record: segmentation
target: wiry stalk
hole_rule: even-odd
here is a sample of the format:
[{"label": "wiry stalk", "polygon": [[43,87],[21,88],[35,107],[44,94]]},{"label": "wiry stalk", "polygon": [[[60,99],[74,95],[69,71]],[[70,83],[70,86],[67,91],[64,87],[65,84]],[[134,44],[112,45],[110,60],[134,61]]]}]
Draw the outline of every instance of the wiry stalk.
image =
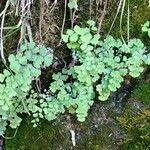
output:
[{"label": "wiry stalk", "polygon": [[[13,30],[21,27],[20,39],[19,40],[18,45],[20,45],[22,41],[22,40],[25,36],[25,34],[26,32],[28,36],[30,41],[32,41],[32,34],[29,21],[31,19],[31,15],[30,8],[31,10],[31,5],[33,2],[33,0],[20,0],[22,1],[18,0],[15,1],[11,0],[7,0],[5,7],[1,13],[0,14],[1,21],[0,30],[0,53],[2,60],[6,66],[6,60],[4,54],[4,39],[5,35],[3,35],[3,30],[9,30],[9,29]],[[8,9],[11,4],[14,8],[15,6],[15,15],[18,16],[20,15],[20,19],[17,25],[10,27],[6,27],[4,26],[6,13]]]}]

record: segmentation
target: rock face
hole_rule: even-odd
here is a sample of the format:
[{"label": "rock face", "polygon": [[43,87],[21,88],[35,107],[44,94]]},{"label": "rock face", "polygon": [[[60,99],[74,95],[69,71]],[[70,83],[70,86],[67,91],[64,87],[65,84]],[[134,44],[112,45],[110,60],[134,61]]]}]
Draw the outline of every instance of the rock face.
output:
[{"label": "rock face", "polygon": [[[149,119],[149,104],[150,82],[147,78],[145,79],[137,79],[135,89],[129,84],[124,86],[110,97],[108,102],[101,103],[97,100],[89,112],[89,115],[86,121],[82,123],[77,122],[73,115],[65,114],[64,116],[60,116],[57,120],[52,122],[42,121],[37,128],[33,128],[30,122],[31,118],[24,116],[25,120],[16,132],[11,129],[7,130],[6,136],[14,138],[6,140],[6,150],[83,150],[134,150],[132,149],[142,150],[149,149],[148,144],[150,137],[150,127],[147,123]],[[62,24],[63,20],[64,2],[57,2],[56,6],[52,9],[52,3],[40,3],[40,1],[35,1],[33,7],[32,23],[33,29],[33,33],[36,40],[49,46],[54,48],[56,55],[60,57],[60,59],[67,61],[71,59],[69,53],[64,45],[59,43]],[[130,37],[142,38],[145,43],[149,44],[148,39],[142,33],[140,29],[142,24],[147,20],[150,20],[150,10],[147,0],[132,0],[129,5],[130,7]],[[79,24],[84,26],[85,22],[89,19],[91,14],[92,19],[99,20],[104,8],[105,2],[101,3],[97,3],[93,0],[90,3],[86,0],[81,0],[79,3],[79,7],[76,13],[77,17],[74,23]],[[108,3],[100,34],[103,36],[107,35],[117,10],[119,4],[119,0],[110,0]],[[120,12],[110,33],[112,35],[120,38]],[[122,22],[122,33],[126,41],[127,33],[127,6],[126,4]],[[12,44],[17,45],[13,37],[10,37],[5,41],[9,44],[4,47],[7,48],[13,49]],[[70,13],[67,8],[67,12],[65,28],[70,27]],[[70,130],[73,130],[75,134],[76,147],[72,145]],[[5,24],[10,24],[14,18],[8,17]],[[139,134],[133,135],[130,129],[132,126],[132,130]],[[134,122],[125,123],[125,121],[129,121],[131,118]],[[144,80],[147,80],[140,85],[139,83]],[[141,126],[141,131],[136,129]],[[11,51],[7,51],[8,55]],[[91,7],[91,12],[88,11]],[[148,102],[145,105],[144,101]],[[137,121],[139,126],[136,126]],[[142,143],[138,143],[142,140]],[[141,121],[141,116],[143,120]],[[47,81],[42,82],[46,83]]]}]

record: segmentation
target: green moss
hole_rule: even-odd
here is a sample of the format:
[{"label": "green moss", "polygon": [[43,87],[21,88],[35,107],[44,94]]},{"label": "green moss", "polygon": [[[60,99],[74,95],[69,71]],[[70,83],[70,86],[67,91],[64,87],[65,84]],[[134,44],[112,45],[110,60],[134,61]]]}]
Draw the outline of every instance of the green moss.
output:
[{"label": "green moss", "polygon": [[[105,150],[103,149],[109,150],[113,150],[112,146],[113,146],[112,140],[111,137],[112,130],[116,130],[116,125],[112,124],[105,124],[105,123],[102,125],[97,122],[94,123],[93,118],[93,116],[97,111],[94,114],[90,115],[88,119],[84,122],[82,123],[76,122],[78,121],[73,121],[72,125],[72,129],[74,129],[76,134],[76,146],[74,147],[72,146],[70,134],[68,127],[67,129],[68,123],[66,122],[65,124],[61,124],[61,122],[56,122],[58,121],[51,122],[43,121],[39,124],[37,128],[33,128],[31,122],[30,124],[31,120],[32,119],[24,117],[24,120],[18,130],[16,135],[13,139],[9,140],[6,140],[6,149],[9,150],[58,150],[62,149],[67,150],[73,149],[71,150]],[[9,136],[13,136],[13,135],[15,131],[9,128],[7,131],[6,135]],[[101,114],[97,114],[97,116],[99,115]],[[94,126],[96,125],[97,127]]]},{"label": "green moss", "polygon": [[[6,140],[6,149],[9,150],[54,150],[59,149],[60,146],[63,145],[65,150],[68,144],[68,140],[65,138],[69,136],[64,132],[67,130],[63,129],[63,125],[60,123],[55,122],[51,123],[46,121],[42,121],[37,128],[33,128],[32,124],[29,122],[32,121],[28,118],[26,118],[26,121],[22,122],[22,123],[18,130],[16,135],[13,139],[9,140]],[[7,132],[7,136],[12,136],[14,133],[15,132],[11,129],[8,129]],[[24,119],[25,121],[25,118]]]},{"label": "green moss", "polygon": [[100,150],[107,149],[111,150],[111,137],[109,137],[109,136],[111,132],[110,126],[104,125],[100,125],[97,129],[96,128],[94,132],[93,130],[94,133],[89,134],[85,134],[88,132],[83,132],[82,135],[82,137],[80,142],[78,146],[78,149],[87,150]]},{"label": "green moss", "polygon": [[149,103],[150,101],[150,82],[141,82],[136,86],[135,87],[132,92],[131,94],[131,98],[133,99],[137,99],[145,103]]},{"label": "green moss", "polygon": [[[141,29],[141,25],[145,23],[148,20],[150,20],[150,9],[149,9],[147,0],[132,0],[129,5],[130,9],[130,38],[139,38],[143,40],[143,41],[147,41],[145,39],[146,36],[142,33]],[[109,29],[111,25],[115,15],[117,11],[118,6],[116,4],[116,0],[115,2],[111,4],[107,11],[107,14],[105,18],[103,26],[105,34],[107,34]],[[110,34],[114,36],[115,37],[120,37],[120,13],[117,18]],[[126,4],[125,11],[124,11],[122,23],[122,33],[126,41],[127,37],[127,2]]]},{"label": "green moss", "polygon": [[122,150],[148,150],[150,147],[150,126],[149,122],[150,116],[150,110],[148,109],[143,108],[136,112],[132,110],[132,108],[127,107],[127,109],[125,109],[123,116],[122,116],[118,119],[119,123],[124,130],[126,135],[121,139],[118,142],[119,148]]},{"label": "green moss", "polygon": [[[105,107],[106,109],[105,111],[104,109],[101,105],[105,105],[106,104],[101,104],[96,106],[98,107],[94,107],[90,110],[89,115],[85,122],[81,123],[77,122],[76,124],[76,128],[79,132],[80,134],[80,138],[77,142],[77,145],[76,150],[114,150],[116,147],[111,135],[118,130],[118,126],[114,121],[110,121],[109,118],[109,117],[114,118],[118,114],[112,112],[114,111],[111,109],[111,105],[108,101],[106,105]],[[105,112],[106,118],[103,118],[104,112]],[[108,121],[107,119],[108,117]]]},{"label": "green moss", "polygon": [[[142,33],[141,26],[143,24],[148,20],[150,20],[150,10],[148,6],[148,1],[146,0],[132,0],[129,5],[130,11],[130,26],[129,24],[130,30],[130,38],[139,38],[146,42],[148,41],[148,39],[147,35]],[[108,32],[115,16],[117,11],[118,5],[117,0],[108,2],[108,6],[107,8],[105,17],[102,25],[101,34],[103,35],[107,35]],[[89,6],[90,8],[90,3],[85,0],[80,0],[82,1],[78,2],[79,8],[80,11],[77,12],[78,18],[76,23],[80,25],[85,25],[87,20],[90,19],[90,13]],[[110,34],[117,38],[119,38],[121,37],[120,30],[120,17],[121,13],[119,13],[117,18],[116,19],[116,20]],[[128,8],[127,1],[126,2],[125,9],[124,11],[122,23],[122,33],[125,40],[127,40],[127,15],[128,17],[127,8]],[[99,12],[96,12],[96,5],[93,1],[93,3],[91,3],[92,9],[91,11],[92,19],[97,21],[97,24],[99,21],[101,16]],[[99,9],[103,9],[101,5]]]}]

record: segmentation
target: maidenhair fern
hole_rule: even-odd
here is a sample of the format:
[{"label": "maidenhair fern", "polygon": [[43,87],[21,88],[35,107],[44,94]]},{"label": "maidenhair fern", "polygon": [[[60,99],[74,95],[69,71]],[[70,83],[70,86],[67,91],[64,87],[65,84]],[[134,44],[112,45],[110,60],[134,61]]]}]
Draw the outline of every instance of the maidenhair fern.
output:
[{"label": "maidenhair fern", "polygon": [[107,100],[111,92],[115,92],[121,85],[126,75],[130,75],[133,77],[138,77],[142,73],[144,69],[143,64],[150,64],[150,54],[145,55],[146,49],[143,43],[138,39],[131,39],[128,43],[124,43],[119,39],[115,39],[111,36],[109,36],[103,40],[101,39],[99,34],[95,33],[96,29],[94,21],[87,21],[89,27],[83,28],[76,25],[73,30],[69,29],[66,33],[66,35],[62,35],[63,40],[67,43],[68,48],[74,50],[78,58],[81,65],[74,66],[74,71],[77,75],[76,79],[80,82],[86,86],[92,87],[96,86],[96,89],[99,94],[99,100],[103,101]]},{"label": "maidenhair fern", "polygon": [[13,128],[16,128],[20,123],[22,119],[18,116],[18,113],[26,113],[31,114],[29,113],[34,112],[34,108],[30,110],[29,104],[32,103],[36,103],[35,101],[31,102],[32,101],[29,102],[27,98],[29,95],[30,91],[32,88],[31,83],[32,85],[32,81],[40,76],[41,72],[41,68],[49,66],[52,64],[53,56],[53,54],[48,51],[45,47],[38,46],[34,45],[36,44],[32,42],[30,43],[26,43],[21,46],[20,50],[16,55],[12,54],[8,57],[9,63],[9,69],[5,69],[0,75],[0,117],[1,121],[0,134],[3,134],[3,130],[4,130],[7,123]]},{"label": "maidenhair fern", "polygon": [[[13,128],[17,128],[20,124],[22,120],[19,114],[25,113],[33,117],[32,123],[35,128],[42,117],[48,120],[53,120],[60,114],[64,113],[66,109],[77,114],[78,121],[84,121],[91,106],[93,105],[95,97],[98,93],[98,100],[104,101],[108,99],[111,93],[116,91],[120,87],[126,76],[138,77],[144,70],[144,64],[150,64],[150,54],[147,54],[145,46],[140,39],[130,39],[126,44],[120,39],[114,39],[111,35],[104,39],[103,40],[97,32],[97,28],[94,21],[91,20],[87,22],[88,27],[82,28],[76,25],[73,29],[68,29],[66,34],[62,35],[62,40],[66,43],[68,48],[71,49],[73,54],[76,59],[75,64],[64,68],[59,72],[52,75],[52,81],[50,84],[48,89],[43,89],[42,93],[35,90],[32,86],[33,81],[41,75],[41,69],[52,65],[53,59],[53,53],[43,46],[37,46],[34,42],[21,44],[20,50],[16,55],[12,54],[8,57],[9,62],[9,69],[5,69],[0,75],[0,135],[4,133],[7,125]],[[146,23],[142,29],[145,32],[149,32],[149,23]],[[75,1],[69,1],[73,4]]]}]

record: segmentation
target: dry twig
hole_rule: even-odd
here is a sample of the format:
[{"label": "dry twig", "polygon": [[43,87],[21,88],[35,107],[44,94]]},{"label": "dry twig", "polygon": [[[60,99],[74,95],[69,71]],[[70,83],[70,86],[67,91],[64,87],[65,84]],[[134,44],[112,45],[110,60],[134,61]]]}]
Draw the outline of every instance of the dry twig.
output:
[{"label": "dry twig", "polygon": [[[27,33],[30,41],[32,40],[32,34],[30,25],[29,21],[31,17],[31,11],[30,13],[31,5],[33,2],[33,0],[20,0],[22,1],[18,0],[14,1],[7,0],[4,10],[0,13],[1,22],[0,33],[0,51],[2,60],[6,66],[6,62],[4,54],[4,46],[3,48],[4,41],[3,43],[4,38],[3,34],[3,30],[8,29],[6,30],[12,29],[16,29],[20,27],[21,27],[21,28],[20,32],[21,30],[20,38],[18,44],[19,45],[21,44],[22,40],[25,36],[26,31],[27,29]],[[7,10],[11,4],[12,5],[15,7],[15,15],[19,16],[20,13],[20,19],[17,25],[16,26],[8,27],[4,27],[5,18]],[[8,13],[7,14],[8,16]]]},{"label": "dry twig", "polygon": [[100,19],[98,27],[98,29],[97,33],[99,34],[101,29],[102,23],[104,19],[106,13],[107,3],[108,5],[108,0],[105,1],[105,2],[103,11],[101,16]]}]

